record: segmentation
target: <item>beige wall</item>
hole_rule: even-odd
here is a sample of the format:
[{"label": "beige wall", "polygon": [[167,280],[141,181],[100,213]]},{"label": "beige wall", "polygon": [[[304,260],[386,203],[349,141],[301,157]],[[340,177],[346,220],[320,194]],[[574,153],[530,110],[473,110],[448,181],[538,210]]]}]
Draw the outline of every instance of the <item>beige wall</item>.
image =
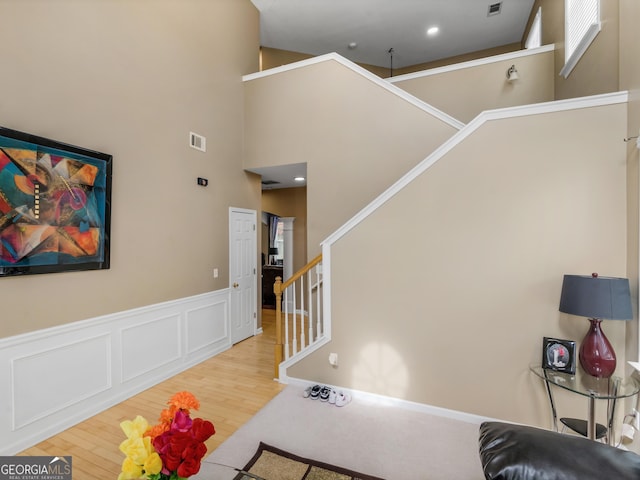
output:
[{"label": "beige wall", "polygon": [[439,60],[415,65],[398,69],[393,72],[394,76],[397,76],[406,74],[435,68],[489,57],[506,53],[518,51],[522,48],[520,43],[514,43],[501,46],[460,55]]},{"label": "beige wall", "polygon": [[[640,29],[638,29],[638,19],[640,19],[640,2],[633,0],[620,0],[620,63],[620,90],[628,90],[630,99],[628,106],[627,137],[634,137],[640,135],[640,61]],[[638,237],[639,227],[639,187],[638,183],[640,172],[638,167],[639,157],[639,151],[635,143],[636,139],[632,139],[627,144],[627,162],[628,166],[627,187],[629,195],[628,246],[628,270],[633,292],[637,299],[638,285],[639,241]],[[627,324],[627,359],[636,361],[640,358],[638,348],[638,323],[634,321]],[[636,441],[639,445],[640,450],[640,442]]]},{"label": "beige wall", "polygon": [[[261,52],[260,59],[261,59],[260,66],[261,71],[270,69],[315,57],[314,55],[265,47],[261,47],[260,52]],[[390,69],[367,64],[358,64],[362,67],[374,74],[384,78],[385,77],[389,76],[389,70]]]},{"label": "beige wall", "polygon": [[[395,69],[391,72],[389,67],[383,67],[372,65],[359,63],[360,66],[382,78],[401,75],[453,64],[520,50],[521,46],[519,42],[494,48],[488,49],[417,65]],[[313,55],[265,47],[261,47],[261,71],[289,64],[314,57]],[[349,57],[348,52],[336,52],[347,58]]]},{"label": "beige wall", "polygon": [[[5,74],[0,76],[0,125],[113,154],[112,241],[111,269],[107,271],[79,272],[0,279],[0,302],[3,306],[0,337],[7,336],[228,287],[228,210],[230,206],[260,210],[260,180],[242,170],[243,91],[241,77],[258,69],[259,15],[249,0],[181,0],[88,2],[75,0],[3,1],[0,35],[0,58]],[[207,136],[208,151],[204,154],[188,147],[189,130]],[[207,189],[195,185],[198,175],[210,179]],[[213,279],[213,268],[220,270],[220,278]]]},{"label": "beige wall", "polygon": [[249,169],[303,162],[307,162],[307,254],[309,259],[320,253],[320,242],[345,222],[432,151],[455,133],[455,128],[335,61],[330,60],[313,65],[245,82],[246,101],[245,148],[245,167]]},{"label": "beige wall", "polygon": [[[626,104],[488,122],[335,244],[331,250],[332,342],[288,370],[288,375],[511,421],[549,426],[549,411],[542,383],[529,372],[529,365],[540,362],[543,336],[582,340],[589,322],[557,312],[561,284],[564,273],[588,274],[594,271],[613,276],[626,275],[626,170],[620,133],[626,124]],[[603,327],[621,359],[625,357],[624,322],[609,322]],[[587,409],[585,398],[568,398],[573,414]],[[337,352],[340,360],[338,369],[328,365],[328,352]]]},{"label": "beige wall", "polygon": [[[283,217],[291,217],[295,218],[293,225],[293,268],[292,272],[296,272],[306,264],[308,260],[306,253],[307,244],[306,240],[307,222],[307,210],[306,186],[298,188],[290,188],[267,190],[262,191],[262,211],[274,214]],[[268,249],[263,246],[263,252]],[[266,244],[268,247],[268,239]]]},{"label": "beige wall", "polygon": [[[394,79],[394,84],[431,105],[466,123],[470,121],[484,110],[550,101],[554,100],[554,52],[550,51],[513,59],[496,61],[491,63],[450,70],[430,75],[412,76],[408,78],[398,77]],[[519,72],[519,80],[511,82],[507,81],[506,71],[514,64]]]}]

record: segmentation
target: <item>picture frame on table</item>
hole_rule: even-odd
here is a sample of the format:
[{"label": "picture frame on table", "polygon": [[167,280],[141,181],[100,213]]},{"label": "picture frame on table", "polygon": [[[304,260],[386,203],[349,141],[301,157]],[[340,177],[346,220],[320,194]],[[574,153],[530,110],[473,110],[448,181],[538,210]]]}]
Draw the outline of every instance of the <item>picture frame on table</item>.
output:
[{"label": "picture frame on table", "polygon": [[569,374],[575,374],[576,370],[576,342],[571,340],[553,338],[551,337],[543,337],[542,360],[542,368]]}]

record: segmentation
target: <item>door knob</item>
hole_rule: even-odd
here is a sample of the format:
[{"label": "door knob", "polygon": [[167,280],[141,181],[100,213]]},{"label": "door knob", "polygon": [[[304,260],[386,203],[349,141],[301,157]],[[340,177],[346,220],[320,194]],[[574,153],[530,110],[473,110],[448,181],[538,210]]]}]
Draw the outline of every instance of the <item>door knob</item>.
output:
[{"label": "door knob", "polygon": [[234,282],[233,285],[234,288],[238,288],[239,286],[239,284]]}]

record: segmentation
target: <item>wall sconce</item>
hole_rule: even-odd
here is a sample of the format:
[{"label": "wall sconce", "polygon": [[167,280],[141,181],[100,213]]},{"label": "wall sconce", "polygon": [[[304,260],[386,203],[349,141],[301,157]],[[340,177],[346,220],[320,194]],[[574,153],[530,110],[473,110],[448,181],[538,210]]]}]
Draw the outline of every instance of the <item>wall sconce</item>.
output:
[{"label": "wall sconce", "polygon": [[512,82],[519,79],[519,76],[514,64],[506,71],[506,76],[509,82]]}]

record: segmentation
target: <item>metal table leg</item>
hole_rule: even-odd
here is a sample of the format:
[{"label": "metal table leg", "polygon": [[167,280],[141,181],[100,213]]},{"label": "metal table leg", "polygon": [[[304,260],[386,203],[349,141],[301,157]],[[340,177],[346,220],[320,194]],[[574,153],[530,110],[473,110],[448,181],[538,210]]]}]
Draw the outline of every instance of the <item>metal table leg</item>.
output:
[{"label": "metal table leg", "polygon": [[588,411],[588,429],[587,427],[588,438],[591,440],[595,440],[596,434],[595,410],[595,397],[592,395],[589,396]]},{"label": "metal table leg", "polygon": [[553,426],[556,432],[558,432],[557,415],[553,396],[549,382],[548,378],[546,378],[547,373],[545,369],[544,375],[545,373],[545,379],[544,381],[550,403],[552,414],[552,420]]}]

